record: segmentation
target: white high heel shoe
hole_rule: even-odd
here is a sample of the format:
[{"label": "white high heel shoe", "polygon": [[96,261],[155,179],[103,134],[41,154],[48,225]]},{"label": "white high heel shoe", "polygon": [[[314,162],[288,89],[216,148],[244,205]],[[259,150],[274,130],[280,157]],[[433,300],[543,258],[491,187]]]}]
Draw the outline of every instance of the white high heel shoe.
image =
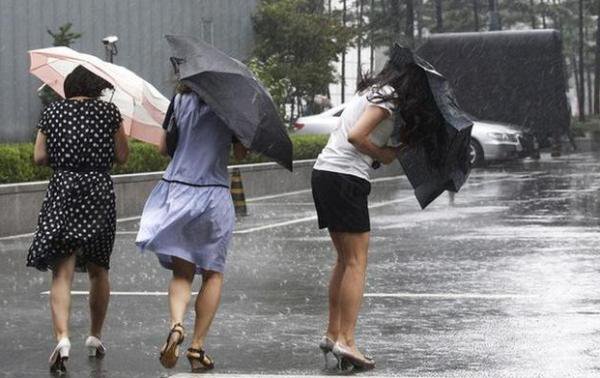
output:
[{"label": "white high heel shoe", "polygon": [[353,353],[350,348],[338,342],[336,342],[332,350],[332,352],[338,360],[338,368],[343,371],[350,369],[351,370],[355,368],[361,370],[370,370],[375,368],[375,362],[373,357],[366,355],[360,356]]},{"label": "white high heel shoe", "polygon": [[328,354],[332,352],[335,342],[330,338],[324,335],[319,343],[319,347],[321,350],[324,356],[325,364],[325,369],[329,368],[328,367]]},{"label": "white high heel shoe", "polygon": [[96,337],[92,336],[90,336],[86,339],[85,343],[85,347],[87,348],[89,357],[102,357],[106,353],[106,349],[102,343],[101,340]]},{"label": "white high heel shoe", "polygon": [[64,362],[69,359],[69,354],[71,345],[69,339],[66,337],[60,340],[56,346],[51,354],[49,359],[50,369],[53,372],[59,372],[57,371],[65,372],[66,368]]}]

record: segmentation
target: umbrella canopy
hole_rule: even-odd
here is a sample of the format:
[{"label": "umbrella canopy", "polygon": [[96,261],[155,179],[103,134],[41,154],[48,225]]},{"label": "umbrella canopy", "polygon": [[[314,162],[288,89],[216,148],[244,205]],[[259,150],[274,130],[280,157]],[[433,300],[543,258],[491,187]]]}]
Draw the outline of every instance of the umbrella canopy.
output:
[{"label": "umbrella canopy", "polygon": [[279,115],[277,108],[268,92],[257,80],[246,66],[212,46],[192,37],[166,35],[166,38],[172,50],[172,61],[179,79],[197,93],[228,126],[244,146],[273,159],[291,171],[293,147],[284,124]]},{"label": "umbrella canopy", "polygon": [[470,172],[469,153],[470,136],[473,123],[469,118],[459,107],[448,81],[428,63],[416,55],[409,49],[395,45],[391,53],[390,62],[396,69],[401,70],[404,65],[414,64],[424,70],[437,109],[442,117],[442,123],[438,126],[443,129],[444,142],[444,151],[440,151],[441,164],[433,165],[423,142],[419,144],[405,148],[399,156],[399,160],[414,190],[416,198],[423,209],[446,190],[457,192],[466,181]]},{"label": "umbrella canopy", "polygon": [[107,93],[103,99],[115,103],[123,116],[123,123],[126,134],[132,137],[149,143],[158,144],[162,135],[162,122],[170,102],[156,88],[128,69],[102,60],[92,55],[80,53],[68,47],[53,47],[29,51],[31,62],[30,72],[64,98],[64,79],[78,66],[82,66],[91,72],[103,78],[115,87],[114,93]]}]

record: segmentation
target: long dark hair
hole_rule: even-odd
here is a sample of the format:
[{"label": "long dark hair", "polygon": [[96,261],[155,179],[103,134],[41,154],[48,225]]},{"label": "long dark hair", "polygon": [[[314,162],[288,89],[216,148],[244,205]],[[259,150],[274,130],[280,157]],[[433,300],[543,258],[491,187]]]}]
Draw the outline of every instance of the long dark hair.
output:
[{"label": "long dark hair", "polygon": [[[371,100],[377,102],[386,102],[391,101],[395,106],[395,126],[399,128],[400,142],[410,147],[422,144],[431,163],[437,166],[442,165],[441,154],[446,145],[446,139],[443,127],[443,118],[436,105],[425,71],[415,63],[403,64],[400,69],[388,62],[376,76],[364,75],[356,88],[358,92],[363,92],[374,86],[375,94]],[[393,93],[376,90],[388,86],[393,88]]]}]

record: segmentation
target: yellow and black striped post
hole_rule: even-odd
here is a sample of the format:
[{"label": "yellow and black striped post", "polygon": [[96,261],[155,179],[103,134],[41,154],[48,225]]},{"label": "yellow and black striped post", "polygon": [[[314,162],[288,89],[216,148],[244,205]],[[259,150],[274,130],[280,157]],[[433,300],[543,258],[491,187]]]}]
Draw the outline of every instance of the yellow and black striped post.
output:
[{"label": "yellow and black striped post", "polygon": [[235,167],[232,171],[231,182],[231,192],[232,198],[234,205],[236,216],[247,216],[247,210],[244,192],[241,175],[240,169]]}]

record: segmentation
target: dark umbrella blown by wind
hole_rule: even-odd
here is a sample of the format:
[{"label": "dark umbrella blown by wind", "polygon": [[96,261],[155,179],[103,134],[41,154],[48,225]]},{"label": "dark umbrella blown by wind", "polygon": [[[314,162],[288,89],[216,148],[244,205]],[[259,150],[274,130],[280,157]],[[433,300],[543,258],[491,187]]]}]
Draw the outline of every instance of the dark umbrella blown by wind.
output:
[{"label": "dark umbrella blown by wind", "polygon": [[178,79],[197,93],[228,126],[245,147],[273,159],[286,168],[291,171],[293,148],[285,126],[269,93],[256,79],[247,67],[209,44],[191,37],[167,35],[166,37],[171,49],[172,60]]},{"label": "dark umbrella blown by wind", "polygon": [[413,53],[410,49],[395,45],[391,51],[390,62],[396,69],[401,70],[408,64],[414,64],[424,70],[436,107],[440,114],[443,123],[439,125],[444,142],[441,146],[444,150],[436,152],[441,156],[441,164],[432,164],[424,141],[414,146],[407,146],[398,157],[408,179],[414,189],[415,196],[423,209],[446,190],[458,192],[467,179],[470,172],[469,153],[470,136],[473,123],[465,113],[459,108],[451,89],[447,80],[425,61]]}]

